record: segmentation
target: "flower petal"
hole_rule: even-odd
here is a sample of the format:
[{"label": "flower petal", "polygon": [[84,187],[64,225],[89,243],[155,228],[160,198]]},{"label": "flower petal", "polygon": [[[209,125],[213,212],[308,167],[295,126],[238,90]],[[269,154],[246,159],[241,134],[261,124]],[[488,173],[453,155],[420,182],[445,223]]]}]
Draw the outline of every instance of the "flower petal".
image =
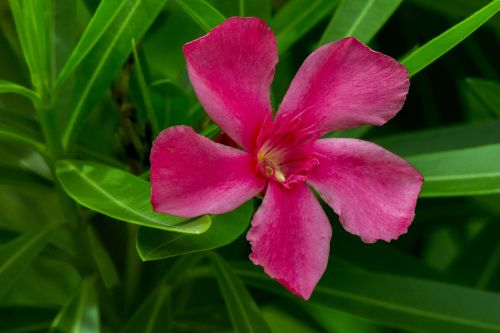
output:
[{"label": "flower petal", "polygon": [[233,148],[216,143],[194,132],[192,128],[184,126],[176,126],[163,130],[154,142],[150,158],[151,164],[151,182],[152,190],[151,201],[155,211],[183,217],[193,217],[205,214],[218,214],[227,212],[232,210],[259,193],[265,186],[265,180],[257,175],[255,159],[250,154]]},{"label": "flower petal", "polygon": [[331,239],[331,226],[320,204],[305,183],[297,184],[289,190],[274,182],[270,182],[267,189],[262,205],[254,216],[251,228],[247,236],[252,245],[252,253],[250,258],[255,264],[263,266],[266,273],[282,284],[292,292],[307,300],[326,268],[328,260],[330,239]]},{"label": "flower petal", "polygon": [[318,191],[321,196],[335,211],[340,217],[340,221],[346,230],[361,237],[366,243],[372,243],[380,239],[390,241],[397,238],[406,232],[413,219],[417,199],[424,178],[409,163],[392,153],[372,143],[354,139],[321,139],[316,142],[314,146],[315,153],[318,154],[319,163],[312,173],[309,178],[310,184]]},{"label": "flower petal", "polygon": [[351,36],[339,41],[327,44],[314,51],[305,61],[297,73],[280,107],[279,115],[288,114],[301,116],[309,125],[321,121],[324,131],[345,129],[360,125],[382,125],[394,116],[401,108],[405,100],[409,86],[408,72],[405,67],[392,58],[372,50]]},{"label": "flower petal", "polygon": [[256,18],[245,18],[235,17],[225,21],[206,35],[185,45],[184,49],[190,80],[200,101],[211,118],[234,140],[249,151],[253,150],[259,130],[265,118],[271,116],[270,87],[273,78],[275,65],[278,59],[276,41],[273,33],[263,20]]}]

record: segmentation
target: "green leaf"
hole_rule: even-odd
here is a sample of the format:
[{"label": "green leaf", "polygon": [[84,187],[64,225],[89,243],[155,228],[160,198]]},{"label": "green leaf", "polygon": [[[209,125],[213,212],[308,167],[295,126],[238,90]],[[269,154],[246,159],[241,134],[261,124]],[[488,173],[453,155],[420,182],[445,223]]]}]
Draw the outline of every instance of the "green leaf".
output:
[{"label": "green leaf", "polygon": [[338,260],[355,267],[361,267],[368,270],[381,273],[437,280],[445,280],[445,275],[429,267],[419,258],[400,250],[391,244],[383,242],[378,242],[374,244],[368,244],[359,241],[359,239],[347,234],[340,229],[335,240],[335,261]]},{"label": "green leaf", "polygon": [[36,91],[43,96],[46,95],[51,86],[52,73],[50,61],[51,51],[50,43],[52,42],[52,37],[50,28],[52,17],[51,1],[10,0],[9,3],[15,21],[16,29],[24,56],[27,64],[30,71],[32,83]]},{"label": "green leaf", "polygon": [[436,60],[462,41],[491,18],[494,15],[500,10],[500,0],[494,0],[489,4],[435,38],[413,52],[402,60],[402,64],[408,69],[410,76],[414,75]]},{"label": "green leaf", "polygon": [[151,98],[142,67],[140,59],[137,52],[136,45],[134,40],[132,40],[132,46],[134,61],[134,66],[137,81],[139,86],[140,94],[144,103],[146,114],[151,125],[152,132],[152,136],[155,137],[160,133],[159,123],[154,110]]},{"label": "green leaf", "polygon": [[116,0],[106,0],[101,2],[84,32],[77,45],[59,73],[56,82],[56,87],[62,86],[68,78],[91,51],[94,47],[101,39],[120,12],[126,3],[126,1]]},{"label": "green leaf", "polygon": [[123,330],[124,333],[134,333],[138,332],[145,333],[162,333],[168,331],[167,328],[171,325],[166,314],[168,310],[168,298],[171,293],[171,288],[162,284],[151,293],[136,311]]},{"label": "green leaf", "polygon": [[181,235],[168,232],[161,232],[148,228],[140,228],[137,239],[137,250],[142,260],[146,261],[167,258],[183,254],[204,251],[217,248],[228,244],[235,240],[245,231],[249,224],[253,211],[253,202],[250,201],[233,211],[222,215],[214,215],[212,218],[212,224],[206,232],[200,235]]},{"label": "green leaf", "polygon": [[5,140],[17,142],[20,142],[28,146],[41,154],[45,154],[46,150],[46,146],[30,134],[19,129],[15,128],[9,126],[4,123],[0,123],[0,140]]},{"label": "green leaf", "polygon": [[309,302],[302,305],[302,309],[319,323],[323,327],[325,332],[331,332],[348,333],[352,332],[361,333],[379,333],[385,331],[380,329],[372,322],[351,314],[314,303],[309,303]]},{"label": "green leaf", "polygon": [[172,321],[169,316],[172,291],[185,281],[186,272],[197,264],[202,256],[189,255],[185,255],[180,257],[169,267],[165,275],[154,289],[150,292],[148,296],[138,308],[127,323],[124,329],[124,333],[146,332],[150,333],[171,332]]},{"label": "green leaf", "polygon": [[327,133],[324,137],[329,138],[360,138],[367,134],[372,128],[372,126],[367,125],[364,125],[356,127],[350,129],[335,131]]},{"label": "green leaf", "polygon": [[371,40],[400,5],[402,0],[342,0],[339,5],[322,36],[319,45],[322,45],[332,41],[339,40],[345,37],[352,36],[367,44]]},{"label": "green leaf", "polygon": [[53,227],[52,225],[43,229],[23,234],[12,241],[0,247],[0,299],[6,293],[13,284],[25,271],[45,246],[52,235],[51,232]]},{"label": "green leaf", "polygon": [[231,266],[228,265],[226,261],[215,253],[211,253],[210,257],[215,275],[224,298],[227,310],[231,319],[235,332],[253,332],[260,333],[271,332],[260,311],[256,304],[237,275],[232,270]]},{"label": "green leaf", "polygon": [[[144,36],[144,42],[141,48],[146,56],[147,62],[153,78],[170,78],[174,84],[178,84],[177,80],[186,73],[185,59],[182,50],[183,45],[199,37],[204,34],[204,30],[178,5],[176,1],[168,1],[165,12],[166,16],[164,20],[157,20],[154,28]],[[158,120],[163,118],[158,115]]]},{"label": "green leaf", "polygon": [[[165,4],[166,0],[142,0],[140,1],[123,1],[124,5],[118,13],[113,12],[110,16],[104,16],[100,19],[112,21],[92,49],[80,63],[73,94],[68,110],[71,110],[64,131],[62,139],[63,146],[66,151],[72,143],[77,131],[85,121],[92,108],[100,99],[127,58],[132,48],[130,43],[131,39],[139,40],[150,26]],[[90,36],[91,41],[96,37]]]},{"label": "green leaf", "polygon": [[308,2],[304,0],[290,0],[283,5],[275,14],[270,23],[270,26],[276,35],[287,27],[294,17],[296,17],[305,11],[307,7]]},{"label": "green leaf", "polygon": [[468,78],[465,80],[466,84],[479,101],[483,103],[490,112],[497,117],[500,117],[500,84],[493,81],[476,78]]},{"label": "green leaf", "polygon": [[[55,191],[47,188],[18,186],[16,187],[3,187],[0,193],[0,229],[12,230],[18,233],[22,233],[39,230],[42,225],[51,221],[63,220],[63,218],[60,212],[59,202],[57,200]],[[61,229],[58,229],[56,233],[59,233]],[[30,206],[30,210],[25,208]]]},{"label": "green leaf", "polygon": [[245,0],[247,1],[240,0],[240,8],[242,2],[243,4],[245,16],[255,16],[260,18],[266,21],[269,21],[271,17],[271,0]]},{"label": "green leaf", "polygon": [[21,95],[26,97],[30,99],[35,103],[39,101],[39,97],[36,92],[30,89],[12,82],[11,82],[4,80],[0,80],[0,94],[3,93],[13,93]]},{"label": "green leaf", "polygon": [[405,157],[424,154],[428,153],[462,149],[497,143],[500,142],[500,121],[492,121],[490,122],[484,122],[433,128],[412,132],[403,133],[380,138],[375,138],[370,140],[397,154]]},{"label": "green leaf", "polygon": [[237,1],[239,2],[239,16],[244,17],[245,15],[245,0],[241,0]]},{"label": "green leaf", "polygon": [[226,18],[216,9],[204,0],[176,0],[177,4],[206,32],[209,32],[213,28],[223,22]]},{"label": "green leaf", "polygon": [[97,236],[90,226],[87,229],[88,238],[91,251],[96,264],[105,286],[110,290],[114,288],[119,285],[120,281],[118,274],[114,265],[108,253],[101,243]]},{"label": "green leaf", "polygon": [[[25,110],[29,114],[25,114],[22,110],[18,109],[14,106],[10,106],[8,110],[0,108],[0,123],[6,127],[10,127],[14,132],[19,130],[29,134],[32,137],[36,137],[38,141],[42,141],[42,137],[39,124],[37,120],[33,117],[32,113],[32,109]],[[20,105],[19,104],[19,108],[25,109],[27,108]],[[2,99],[3,103],[6,99]]]},{"label": "green leaf", "polygon": [[[500,306],[500,295],[447,284],[411,278],[372,273],[355,269],[341,268],[334,264],[329,267],[318,284],[311,298],[308,302],[321,304],[345,312],[388,326],[420,332],[445,332],[464,333],[473,332],[477,333],[496,332],[500,331],[500,318],[497,311]],[[233,267],[235,271],[246,283],[287,297],[297,299],[293,295],[268,277],[257,268],[248,263],[234,263]]]},{"label": "green leaf", "polygon": [[270,306],[263,306],[261,311],[266,321],[269,325],[273,333],[288,333],[292,332],[311,333],[318,333],[319,331],[314,329],[296,317],[295,313],[288,313],[284,311],[284,307]]},{"label": "green leaf", "polygon": [[457,256],[448,269],[450,276],[453,276],[458,281],[466,285],[480,289],[484,289],[489,286],[495,283],[493,276],[500,268],[500,244],[498,241],[498,236],[500,233],[500,224],[495,221],[489,221],[475,237],[463,247],[461,253]]},{"label": "green leaf", "polygon": [[81,205],[116,219],[153,228],[178,232],[199,234],[207,230],[210,225],[210,218],[206,216],[190,221],[186,219],[159,213],[153,212],[150,200],[150,184],[146,181],[122,170],[96,163],[71,160],[64,160],[57,163],[56,172],[58,178],[67,194]]},{"label": "green leaf", "polygon": [[50,326],[51,321],[55,315],[55,311],[51,309],[22,306],[14,306],[10,307],[0,307],[0,318],[3,318],[0,322],[0,333],[15,333],[46,332]]},{"label": "green leaf", "polygon": [[0,185],[30,186],[34,185],[41,186],[46,188],[50,188],[53,184],[45,178],[42,177],[29,170],[19,167],[15,167],[11,165],[0,162]]},{"label": "green leaf", "polygon": [[200,132],[199,134],[204,136],[208,138],[214,139],[220,132],[221,131],[219,127],[216,124],[212,123]]},{"label": "green leaf", "polygon": [[[424,8],[454,19],[460,20],[470,15],[470,14],[487,5],[492,0],[442,0],[438,1],[432,0],[408,0],[412,4]],[[500,17],[494,17],[485,24],[500,31]]]},{"label": "green leaf", "polygon": [[473,148],[469,148],[461,150],[447,151],[415,156],[408,158],[408,161],[424,175],[424,184],[421,193],[421,197],[434,197],[489,194],[500,193],[500,148],[500,144],[494,144]]},{"label": "green leaf", "polygon": [[240,0],[236,1],[218,0],[208,0],[209,4],[210,3],[222,13],[226,17],[240,16],[253,17],[258,17],[268,22],[271,17],[271,0]]},{"label": "green leaf", "polygon": [[[25,272],[12,286],[2,299],[5,304],[18,304],[53,308],[60,307],[66,304],[71,298],[81,282],[81,277],[73,266],[68,263],[56,258],[49,244],[45,251],[35,259]],[[52,241],[58,236],[55,232]],[[53,315],[48,325],[54,319]],[[63,228],[61,228],[53,231],[59,231]]]},{"label": "green leaf", "polygon": [[277,35],[277,42],[280,55],[284,53],[296,42],[321,21],[329,15],[336,5],[338,1],[330,0],[295,0],[290,2],[276,15],[275,19],[271,22],[271,26]]},{"label": "green leaf", "polygon": [[99,306],[95,278],[84,278],[77,293],[74,297],[67,305],[62,308],[52,323],[50,333],[100,333],[100,321]]},{"label": "green leaf", "polygon": [[52,8],[51,23],[49,28],[51,31],[51,40],[48,45],[52,48],[51,59],[51,63],[54,86],[57,82],[58,74],[66,63],[71,55],[81,36],[81,11],[79,0],[56,1],[52,0],[50,1]]}]

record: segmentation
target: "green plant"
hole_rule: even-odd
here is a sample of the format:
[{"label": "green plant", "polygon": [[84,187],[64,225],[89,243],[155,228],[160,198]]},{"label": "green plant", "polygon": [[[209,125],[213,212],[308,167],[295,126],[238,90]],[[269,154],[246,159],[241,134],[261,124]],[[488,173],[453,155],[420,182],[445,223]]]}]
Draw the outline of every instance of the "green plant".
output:
[{"label": "green plant", "polygon": [[[499,207],[500,181],[500,112],[498,70],[499,1],[362,0],[169,0],[11,0],[0,2],[0,288],[0,332],[269,332],[379,332],[393,330],[427,332],[500,332],[500,283]],[[257,198],[231,213],[187,219],[152,212],[149,202],[149,153],[152,140],[166,126],[188,124],[207,137],[216,138],[220,129],[207,118],[188,81],[181,45],[200,36],[230,16],[257,16],[267,21],[277,35],[280,59],[272,89],[272,101],[277,106],[302,60],[321,44],[352,35],[378,50],[400,59],[412,76],[409,99],[399,117],[383,128],[361,127],[331,134],[340,137],[365,137],[408,159],[426,177],[414,224],[407,235],[393,243],[368,245],[334,228],[331,263],[310,301],[305,302],[288,293],[249,262],[244,234],[257,204]],[[325,206],[331,221],[337,217]]]}]

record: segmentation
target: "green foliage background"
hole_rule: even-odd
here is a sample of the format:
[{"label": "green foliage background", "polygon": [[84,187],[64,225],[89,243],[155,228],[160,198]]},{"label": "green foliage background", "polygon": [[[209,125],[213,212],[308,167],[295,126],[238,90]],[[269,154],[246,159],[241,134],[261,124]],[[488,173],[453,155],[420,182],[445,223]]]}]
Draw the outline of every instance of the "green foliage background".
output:
[{"label": "green foliage background", "polygon": [[[145,0],[12,0],[0,2],[0,332],[367,332],[500,332],[500,97],[499,70],[500,0]],[[340,229],[336,216],[325,206],[334,229],[330,265],[309,302],[300,301],[248,261],[249,246],[243,238],[259,200],[255,199],[230,213],[188,220],[152,212],[149,202],[148,155],[152,139],[165,127],[184,123],[213,139],[219,131],[206,115],[188,81],[181,45],[202,35],[230,16],[259,16],[268,22],[277,36],[280,58],[273,86],[273,104],[278,105],[301,62],[319,45],[352,35],[378,50],[401,60],[412,76],[410,93],[406,105],[394,120],[380,128],[362,127],[329,135],[341,137],[363,137],[405,157],[423,173],[425,181],[414,222],[408,234],[391,243],[366,244]]]}]

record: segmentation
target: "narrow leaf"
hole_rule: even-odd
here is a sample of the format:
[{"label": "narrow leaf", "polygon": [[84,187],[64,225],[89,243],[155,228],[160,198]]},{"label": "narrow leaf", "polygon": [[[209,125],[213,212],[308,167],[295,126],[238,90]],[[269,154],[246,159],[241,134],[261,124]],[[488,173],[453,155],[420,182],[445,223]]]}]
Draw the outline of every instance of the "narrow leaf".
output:
[{"label": "narrow leaf", "polygon": [[64,65],[57,78],[56,87],[60,87],[73,72],[103,36],[120,12],[123,7],[126,3],[126,1],[116,0],[105,0],[100,3],[96,11],[92,17],[77,45]]},{"label": "narrow leaf", "polygon": [[133,53],[136,78],[138,82],[140,93],[142,97],[145,107],[146,114],[151,125],[152,131],[152,136],[155,137],[160,133],[159,123],[154,110],[150,94],[149,93],[148,87],[137,51],[136,44],[134,40],[132,40],[132,47]]},{"label": "narrow leaf", "polygon": [[51,50],[50,43],[52,38],[50,27],[50,19],[52,15],[51,1],[10,0],[9,2],[19,38],[24,57],[30,71],[32,84],[36,91],[42,95],[46,94],[50,88],[52,76],[51,67],[49,59],[51,56]]},{"label": "narrow leaf", "polygon": [[325,137],[330,138],[360,138],[367,134],[372,128],[372,126],[367,125],[364,125],[356,127],[349,129],[330,132],[325,135]]},{"label": "narrow leaf", "polygon": [[476,78],[467,78],[465,82],[470,89],[480,102],[483,103],[490,112],[497,117],[500,117],[500,84],[493,81]]},{"label": "narrow leaf", "polygon": [[26,27],[26,23],[23,16],[23,4],[21,1],[9,0],[9,3],[16,29],[15,28],[19,40],[22,52],[30,73],[36,73],[36,68],[34,64],[34,59],[32,47],[31,42],[30,42],[32,38],[29,31]]},{"label": "narrow leaf", "polygon": [[173,265],[169,266],[167,272],[156,287],[151,291],[149,295],[138,308],[125,326],[123,333],[145,332],[150,333],[160,333],[169,332],[172,324],[169,314],[172,292],[177,286],[185,281],[186,271],[195,266],[201,258],[200,256],[188,255],[184,255],[175,261]]},{"label": "narrow leaf", "polygon": [[[336,309],[388,326],[422,332],[447,332],[464,333],[473,332],[477,333],[500,332],[500,318],[497,313],[500,306],[500,295],[447,284],[411,278],[372,273],[356,269],[342,268],[337,264],[329,267],[316,288],[309,302],[321,304]],[[264,274],[258,268],[247,263],[234,263],[233,268],[245,283],[288,297],[296,298],[294,296]]]},{"label": "narrow leaf", "polygon": [[298,319],[296,315],[292,310],[290,313],[286,312],[286,308],[271,305],[262,307],[262,313],[266,321],[269,325],[273,333],[288,333],[292,332],[311,333],[319,333],[320,331],[313,328],[299,318]]},{"label": "narrow leaf", "polygon": [[189,110],[192,103],[190,96],[180,87],[178,83],[170,79],[161,79],[150,84],[149,92],[155,106],[156,118],[157,118],[161,129],[174,125],[186,123],[185,119],[187,118],[189,112],[177,112],[177,110]]},{"label": "narrow leaf", "polygon": [[[302,310],[315,319],[313,320],[322,326],[324,332],[343,332],[347,333],[351,332],[362,333],[380,333],[384,331],[379,328],[377,324],[373,322],[348,313],[314,303],[309,303],[305,304],[302,304]],[[284,331],[283,333],[289,333]]]},{"label": "narrow leaf", "polygon": [[[271,17],[272,7],[271,0],[242,0],[240,1],[245,4],[243,5],[244,9],[245,16],[255,16],[260,18],[266,21],[266,22],[270,21]],[[240,6],[241,8],[241,3]]]},{"label": "narrow leaf", "polygon": [[100,274],[104,283],[106,287],[110,290],[116,287],[120,282],[119,276],[113,263],[108,253],[101,243],[97,236],[91,227],[89,226],[87,230],[90,248]]},{"label": "narrow leaf", "polygon": [[43,229],[23,234],[10,242],[0,247],[0,299],[13,284],[25,271],[32,262],[38,255],[52,235],[51,232],[54,226],[50,226]]},{"label": "narrow leaf", "polygon": [[277,36],[277,42],[280,55],[286,52],[290,47],[328,15],[329,15],[336,5],[338,1],[330,0],[317,0],[309,1],[297,0],[289,3],[288,5],[290,9],[284,8],[276,17],[277,23],[273,23],[272,26],[280,26],[279,22],[283,21],[287,23],[281,29],[276,30]]},{"label": "narrow leaf", "polygon": [[463,247],[461,253],[457,256],[448,269],[450,275],[456,278],[460,282],[466,285],[480,289],[485,289],[489,286],[494,283],[493,275],[500,270],[500,244],[498,241],[498,236],[500,233],[500,224],[495,221],[489,221],[475,237]]},{"label": "narrow leaf", "polygon": [[460,150],[439,152],[416,156],[408,158],[408,161],[418,169],[424,177],[424,184],[421,193],[421,197],[435,197],[452,196],[475,195],[500,193],[500,148],[500,144],[495,144]]},{"label": "narrow leaf", "polygon": [[0,80],[0,94],[3,93],[13,93],[21,95],[26,97],[32,100],[33,103],[37,103],[39,101],[39,97],[36,92],[30,89],[15,83],[8,81],[4,80]]},{"label": "narrow leaf", "polygon": [[343,232],[338,232],[335,241],[335,259],[355,267],[361,267],[370,271],[401,276],[407,276],[437,280],[445,280],[445,275],[427,265],[419,258],[400,250],[393,245],[382,242],[367,245],[366,243],[360,241]]},{"label": "narrow leaf", "polygon": [[[12,286],[8,292],[3,296],[2,301],[6,304],[19,304],[52,308],[59,308],[67,304],[74,294],[81,282],[81,277],[74,267],[70,264],[55,257],[53,249],[49,247],[34,260],[28,268]],[[59,237],[57,233],[64,229],[60,228],[54,231],[53,242]],[[55,314],[50,319],[48,326],[54,320]]]},{"label": "narrow leaf", "polygon": [[239,16],[244,17],[245,15],[245,0],[239,0]]},{"label": "narrow leaf", "polygon": [[51,333],[100,333],[100,323],[99,306],[96,287],[95,278],[84,278],[81,284],[78,292],[74,297],[67,305],[63,307],[54,320],[51,325]]},{"label": "narrow leaf", "polygon": [[245,231],[249,224],[253,211],[253,202],[248,202],[232,212],[220,215],[214,215],[212,218],[212,223],[208,231],[200,235],[195,235],[179,234],[168,232],[161,232],[148,228],[140,228],[137,239],[137,249],[141,259],[145,261],[161,259],[176,256],[183,254],[204,251],[217,248],[228,244],[235,240]]},{"label": "narrow leaf", "polygon": [[495,0],[490,3],[461,22],[454,26],[416,50],[402,60],[403,65],[406,66],[411,77],[436,60],[462,41],[486,22],[500,10],[500,0]]},{"label": "narrow leaf", "polygon": [[259,17],[267,22],[270,20],[271,16],[272,5],[271,4],[272,0],[238,0],[234,1],[220,0],[204,0],[211,4],[223,14],[224,16],[229,17],[235,16],[237,15],[241,17]]},{"label": "narrow leaf", "polygon": [[200,132],[200,135],[213,139],[220,133],[220,129],[216,124],[212,123]]},{"label": "narrow leaf", "polygon": [[4,163],[0,162],[0,185],[27,186],[41,186],[47,188],[53,186],[52,182],[29,170],[23,168],[19,166],[14,166]]},{"label": "narrow leaf", "polygon": [[342,0],[339,5],[322,36],[319,45],[351,36],[355,37],[362,42],[367,43],[371,40],[400,5],[402,0]]},{"label": "narrow leaf", "polygon": [[190,16],[205,32],[209,32],[213,28],[223,22],[226,18],[216,9],[204,0],[177,0],[177,4],[184,10],[186,14]]},{"label": "narrow leaf", "polygon": [[[442,0],[438,1],[432,0],[408,0],[411,4],[440,14],[446,17],[452,18],[456,20],[462,20],[474,12],[487,5],[492,0],[476,0],[472,1],[468,0]],[[494,17],[485,24],[500,31],[500,17]]]},{"label": "narrow leaf", "polygon": [[82,126],[93,107],[97,103],[111,83],[130,53],[132,48],[130,43],[131,39],[139,40],[150,26],[165,4],[166,0],[139,0],[137,1],[123,1],[124,5],[117,14],[113,12],[111,17],[106,18],[112,21],[93,48],[80,63],[79,72],[76,78],[74,92],[68,110],[72,110],[67,120],[62,139],[64,149],[68,150],[74,139],[78,129]]},{"label": "narrow leaf", "polygon": [[232,322],[235,332],[244,333],[251,332],[260,333],[271,332],[260,311],[256,304],[237,275],[232,270],[231,266],[228,265],[225,260],[213,252],[210,256],[214,272],[225,301],[226,307]]},{"label": "narrow leaf", "polygon": [[40,142],[30,134],[20,129],[11,127],[4,123],[0,123],[0,140],[3,140],[23,143],[31,148],[36,151],[42,154],[45,154],[46,148],[44,144]]},{"label": "narrow leaf", "polygon": [[428,153],[462,149],[497,143],[500,142],[500,121],[493,121],[489,122],[484,122],[433,128],[412,132],[402,133],[380,138],[374,138],[372,141],[397,154],[405,157],[424,154]]},{"label": "narrow leaf", "polygon": [[168,297],[171,293],[171,288],[161,284],[146,299],[140,306],[128,322],[123,331],[125,333],[134,333],[138,332],[145,333],[159,333],[168,332],[167,328],[171,323],[166,315],[168,304]]},{"label": "narrow leaf", "polygon": [[210,225],[210,218],[206,216],[190,221],[183,218],[153,212],[150,202],[150,184],[146,181],[122,170],[96,163],[79,161],[65,160],[57,163],[56,173],[58,178],[67,194],[80,204],[84,206],[116,219],[153,228],[179,232],[197,234],[206,231]]},{"label": "narrow leaf", "polygon": [[11,306],[7,307],[0,307],[0,318],[3,318],[0,322],[0,333],[15,333],[46,332],[50,326],[50,323],[56,314],[54,310],[50,309],[24,306]]}]

